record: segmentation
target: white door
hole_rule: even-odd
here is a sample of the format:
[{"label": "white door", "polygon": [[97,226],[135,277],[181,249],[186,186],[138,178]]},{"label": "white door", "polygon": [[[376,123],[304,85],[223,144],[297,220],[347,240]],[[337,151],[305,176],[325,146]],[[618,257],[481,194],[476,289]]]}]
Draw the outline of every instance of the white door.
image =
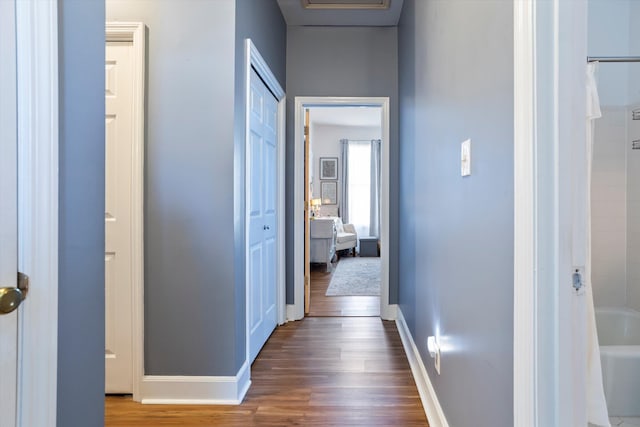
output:
[{"label": "white door", "polygon": [[254,361],[257,355],[276,326],[277,322],[276,297],[277,293],[276,286],[276,173],[277,149],[276,151],[277,101],[253,69],[251,73],[250,112],[249,126],[250,130],[249,153],[250,178],[248,183],[249,201],[248,271],[249,277],[249,311],[250,333],[249,340],[250,362]]},{"label": "white door", "polygon": [[108,42],[106,46],[105,87],[106,114],[105,121],[106,136],[105,141],[106,150],[105,171],[106,175],[105,228],[105,312],[106,316],[105,377],[106,393],[133,393],[132,329],[132,261],[131,256],[132,216],[131,212],[133,137],[132,119],[133,107],[133,90],[132,65],[133,46],[131,42]]},{"label": "white door", "polygon": [[[16,65],[15,58],[16,52],[15,29],[15,3],[11,1],[0,1],[0,56],[2,64],[0,68],[0,287],[15,287],[17,275],[17,143],[16,80]],[[17,310],[9,314],[0,315],[0,425],[10,427],[16,425],[17,357],[17,332],[18,324]]]}]

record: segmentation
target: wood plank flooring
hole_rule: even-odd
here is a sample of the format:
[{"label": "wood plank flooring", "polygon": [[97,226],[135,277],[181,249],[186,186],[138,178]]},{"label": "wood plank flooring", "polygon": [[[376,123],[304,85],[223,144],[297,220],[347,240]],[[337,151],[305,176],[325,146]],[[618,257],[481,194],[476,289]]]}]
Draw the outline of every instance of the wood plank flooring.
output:
[{"label": "wood plank flooring", "polygon": [[289,323],[277,328],[252,366],[252,386],[242,404],[237,406],[167,405],[143,405],[133,402],[129,396],[111,396],[106,398],[106,426],[243,426],[428,426],[419,397],[395,324],[379,320],[379,297],[363,296],[325,297],[336,264],[327,271],[323,265],[311,266],[311,303],[309,317],[302,321]]},{"label": "wood plank flooring", "polygon": [[328,272],[324,264],[312,264],[311,269],[311,287],[310,310],[308,315],[313,317],[324,316],[334,316],[338,317],[353,316],[380,316],[380,300],[378,296],[325,296],[326,291],[330,283],[332,275],[338,263],[333,263]]},{"label": "wood plank flooring", "polygon": [[409,427],[428,426],[424,412],[395,324],[372,317],[312,317],[277,328],[252,366],[252,386],[242,404],[237,406],[142,405],[132,402],[131,397],[107,397],[105,426],[243,426],[337,426],[382,426]]}]

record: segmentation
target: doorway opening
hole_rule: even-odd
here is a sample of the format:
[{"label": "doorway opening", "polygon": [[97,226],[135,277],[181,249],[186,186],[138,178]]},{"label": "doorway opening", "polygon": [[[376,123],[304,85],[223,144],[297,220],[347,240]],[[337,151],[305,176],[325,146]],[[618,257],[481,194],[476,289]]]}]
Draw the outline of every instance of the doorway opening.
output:
[{"label": "doorway opening", "polygon": [[309,294],[307,315],[315,317],[332,316],[346,317],[353,316],[380,316],[381,261],[379,256],[380,216],[380,147],[382,135],[382,116],[380,107],[347,107],[321,106],[305,109],[308,114],[306,162],[308,170],[306,183],[308,187],[311,206],[309,210]]},{"label": "doorway opening", "polygon": [[304,211],[296,211],[295,221],[294,318],[301,319],[305,314],[311,316],[377,316],[389,320],[395,319],[395,305],[389,305],[388,253],[389,207],[389,98],[367,98],[297,97],[295,113],[295,204],[305,206]]}]

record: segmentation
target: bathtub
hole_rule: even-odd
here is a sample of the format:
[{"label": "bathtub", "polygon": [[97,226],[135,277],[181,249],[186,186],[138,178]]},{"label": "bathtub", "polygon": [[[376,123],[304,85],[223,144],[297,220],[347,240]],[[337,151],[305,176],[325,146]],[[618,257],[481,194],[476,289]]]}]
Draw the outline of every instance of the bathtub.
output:
[{"label": "bathtub", "polygon": [[640,417],[640,312],[634,310],[622,308],[596,308],[596,315],[597,331],[601,354],[604,389],[610,416],[617,416]]}]

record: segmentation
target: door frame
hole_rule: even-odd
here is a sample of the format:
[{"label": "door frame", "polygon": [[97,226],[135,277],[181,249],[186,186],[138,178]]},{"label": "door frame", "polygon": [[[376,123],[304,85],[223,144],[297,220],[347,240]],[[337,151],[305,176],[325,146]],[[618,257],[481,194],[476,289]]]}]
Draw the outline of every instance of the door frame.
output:
[{"label": "door frame", "polygon": [[250,370],[250,286],[248,266],[249,246],[249,219],[250,193],[249,189],[250,181],[250,160],[248,155],[250,140],[250,89],[251,69],[253,68],[278,101],[277,120],[277,159],[276,204],[277,208],[276,217],[277,230],[276,237],[276,254],[277,258],[276,277],[276,300],[277,324],[282,325],[286,322],[285,313],[286,284],[285,277],[285,171],[286,93],[251,39],[247,38],[245,42],[244,74],[245,106],[244,181],[244,248],[245,270],[245,343],[246,347],[245,364]]},{"label": "door frame", "polygon": [[[16,60],[17,44],[15,30],[16,22],[15,1],[2,1],[0,5],[0,56],[2,63],[0,70],[0,215],[0,287],[17,287],[18,243],[18,215],[17,196],[18,192],[17,137],[17,67]],[[0,315],[0,413],[5,424],[12,426],[17,423],[17,394],[18,350],[17,346],[18,328],[18,312]]]},{"label": "door frame", "polygon": [[144,131],[145,109],[145,25],[141,22],[106,22],[105,31],[105,42],[131,42],[133,47],[132,62],[133,74],[132,145],[132,180],[130,208],[132,230],[131,241],[131,273],[132,329],[133,401],[141,402],[142,396],[142,385],[144,378],[144,145],[145,135]]},{"label": "door frame", "polygon": [[573,322],[580,295],[573,291],[571,277],[574,267],[581,267],[585,228],[579,215],[586,209],[586,146],[585,67],[587,52],[587,0],[571,2],[536,0],[514,1],[514,294],[514,426],[586,425],[586,365],[584,352],[574,340]]},{"label": "door frame", "polygon": [[287,305],[287,312],[288,320],[301,320],[304,316],[304,196],[303,192],[304,178],[304,112],[305,108],[337,106],[336,107],[354,106],[377,107],[381,108],[382,114],[381,126],[382,130],[381,165],[381,212],[382,218],[381,225],[381,278],[380,317],[385,320],[396,320],[397,304],[389,304],[389,191],[390,169],[390,102],[388,97],[295,97],[295,108],[294,171],[294,238],[294,305]]},{"label": "door frame", "polygon": [[58,102],[58,31],[57,0],[44,1],[33,0],[29,1],[16,1],[16,37],[19,48],[17,52],[18,174],[18,269],[31,278],[29,297],[18,310],[18,366],[17,411],[18,425],[55,425],[57,416],[58,322],[58,130],[59,123]]}]

